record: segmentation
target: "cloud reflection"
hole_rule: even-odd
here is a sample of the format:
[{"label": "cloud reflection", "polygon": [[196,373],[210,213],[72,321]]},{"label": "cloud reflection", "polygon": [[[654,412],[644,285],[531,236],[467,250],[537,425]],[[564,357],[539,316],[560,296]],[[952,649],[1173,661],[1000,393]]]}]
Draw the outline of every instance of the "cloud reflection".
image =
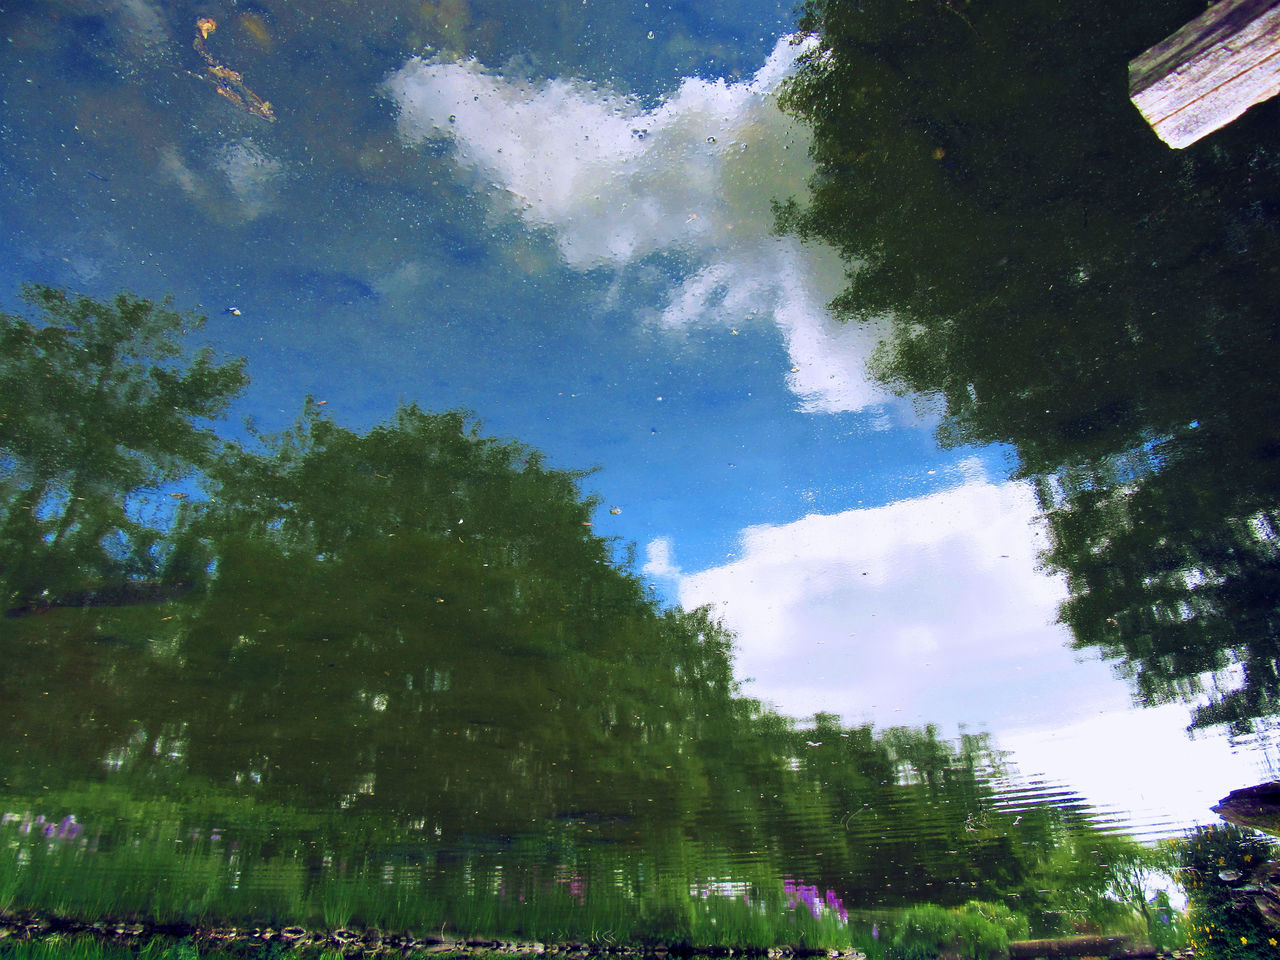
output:
[{"label": "cloud reflection", "polygon": [[699,322],[731,327],[759,317],[780,327],[792,361],[788,383],[807,411],[853,411],[884,401],[888,396],[866,376],[865,361],[875,343],[875,329],[834,323],[823,305],[844,285],[841,263],[827,250],[774,235],[770,200],[802,193],[809,173],[808,132],[778,110],[775,93],[803,47],[783,38],[757,74],[741,83],[691,78],[653,108],[581,80],[521,81],[490,72],[477,63],[412,60],[389,78],[385,88],[397,105],[399,134],[410,143],[447,138],[453,141],[457,163],[533,228],[550,231],[565,264],[573,270],[622,269],[654,254],[677,252],[696,264],[675,286],[656,318],[658,328],[673,332]]},{"label": "cloud reflection", "polygon": [[232,193],[239,202],[239,208],[245,219],[253,219],[270,210],[275,204],[275,198],[283,170],[283,164],[270,156],[249,139],[243,139],[223,146],[217,158],[216,166],[225,176]]},{"label": "cloud reflection", "polygon": [[[739,556],[730,563],[679,577],[678,597],[685,609],[711,603],[739,638],[738,673],[756,678],[748,691],[796,717],[826,711],[885,724],[958,721],[999,729],[1056,721],[1088,705],[1081,700],[1081,689],[1120,690],[1105,664],[1077,662],[1068,648],[1069,633],[1054,620],[1067,591],[1062,579],[1039,570],[1037,556],[1046,544],[1032,491],[1025,485],[974,478],[945,491],[876,508],[808,516],[791,523],[752,527],[743,531]],[[659,556],[674,570],[670,550]]]},{"label": "cloud reflection", "polygon": [[674,582],[682,607],[710,604],[737,636],[736,674],[752,678],[743,691],[797,718],[823,711],[882,726],[933,724],[952,732],[956,723],[993,733],[1023,773],[1070,785],[1141,835],[1169,836],[1194,823],[1215,822],[1210,806],[1233,788],[1269,775],[1250,754],[1226,752],[1218,739],[1189,740],[1184,732],[1190,716],[1184,703],[1136,710],[1111,665],[1071,650],[1069,630],[1055,621],[1066,583],[1040,568],[1037,556],[1047,543],[1032,491],[1026,484],[984,480],[975,468],[968,480],[943,492],[882,506],[745,529],[737,559],[697,573],[682,573],[670,542],[651,542],[644,573]]}]

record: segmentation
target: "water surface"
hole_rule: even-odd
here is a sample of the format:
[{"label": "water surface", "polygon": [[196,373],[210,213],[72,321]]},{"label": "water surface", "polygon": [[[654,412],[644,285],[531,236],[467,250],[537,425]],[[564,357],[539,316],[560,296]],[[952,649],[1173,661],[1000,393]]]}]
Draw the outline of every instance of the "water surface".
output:
[{"label": "water surface", "polygon": [[0,797],[15,903],[76,911],[341,924],[358,920],[561,936],[691,938],[704,942],[871,941],[872,924],[911,904],[1001,903],[1046,936],[1105,914],[1115,844],[1181,835],[1231,789],[1269,778],[1276,704],[1275,159],[1272,104],[1182,153],[1165,149],[1126,100],[1125,63],[1200,11],[1182,2],[1132,14],[1074,5],[816,3],[800,22],[787,4],[576,3],[163,4],[6,3],[0,91],[3,342],[3,586]]}]

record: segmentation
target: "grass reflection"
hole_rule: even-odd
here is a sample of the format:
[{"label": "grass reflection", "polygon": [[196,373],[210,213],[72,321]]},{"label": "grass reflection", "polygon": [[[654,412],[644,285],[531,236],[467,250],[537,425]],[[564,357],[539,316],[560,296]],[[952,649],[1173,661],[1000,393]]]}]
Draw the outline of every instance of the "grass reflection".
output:
[{"label": "grass reflection", "polygon": [[[623,876],[626,865],[599,854],[591,863],[549,871],[534,862],[473,856],[459,869],[446,869],[433,857],[405,863],[369,847],[362,857],[315,856],[304,831],[287,839],[280,830],[267,839],[231,839],[231,830],[201,830],[174,820],[117,817],[106,826],[85,822],[78,831],[48,830],[45,818],[9,813],[0,827],[0,912],[85,921],[138,922],[149,932],[168,926],[198,932],[215,927],[278,928],[296,924],[333,931],[346,928],[408,931],[455,940],[499,936],[554,942],[577,939],[604,945],[666,942],[703,946],[767,947],[785,942],[833,949],[849,947],[849,926],[840,911],[785,893],[782,879],[745,884],[731,896],[672,880],[648,884],[641,890],[605,878]],[[281,823],[290,812],[256,811],[267,822]]]}]

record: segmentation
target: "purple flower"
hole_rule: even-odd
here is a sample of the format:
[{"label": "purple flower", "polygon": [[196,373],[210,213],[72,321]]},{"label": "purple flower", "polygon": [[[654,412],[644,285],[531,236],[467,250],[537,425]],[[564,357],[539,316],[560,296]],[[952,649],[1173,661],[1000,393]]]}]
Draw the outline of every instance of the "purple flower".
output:
[{"label": "purple flower", "polygon": [[[33,819],[27,814],[21,820],[18,827],[20,833],[24,835],[30,835],[34,830],[36,834],[52,839],[67,840],[73,839],[81,833],[83,828],[71,814],[67,816],[57,823],[49,821],[43,814]],[[19,819],[16,815],[6,815],[6,819],[15,821]]]},{"label": "purple flower", "polygon": [[873,939],[879,939],[879,934],[878,923],[873,922],[872,930],[871,934]]},{"label": "purple flower", "polygon": [[847,922],[847,912],[835,891],[828,888],[824,895],[820,894],[819,889],[816,885],[806,885],[798,884],[791,880],[784,880],[784,891],[787,895],[787,908],[792,909],[802,903],[807,907],[814,918],[819,918],[826,909],[837,914],[843,922]]}]

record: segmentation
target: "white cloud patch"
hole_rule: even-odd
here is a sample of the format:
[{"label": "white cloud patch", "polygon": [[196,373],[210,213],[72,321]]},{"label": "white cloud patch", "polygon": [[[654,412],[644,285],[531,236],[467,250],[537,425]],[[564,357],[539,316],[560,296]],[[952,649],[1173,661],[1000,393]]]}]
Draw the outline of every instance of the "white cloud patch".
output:
[{"label": "white cloud patch", "polygon": [[166,26],[164,15],[159,7],[148,0],[116,0],[115,5],[121,12],[128,25],[130,35],[154,42],[162,41],[168,38],[169,32]]},{"label": "white cloud patch", "polygon": [[247,219],[253,219],[271,209],[274,205],[277,188],[284,165],[278,160],[271,157],[249,139],[243,139],[226,145],[219,153],[215,164],[225,177],[234,196],[239,200],[242,214]]},{"label": "white cloud patch", "polygon": [[198,195],[201,191],[200,180],[185,162],[178,152],[176,148],[171,145],[166,145],[160,149],[158,166],[162,175],[176,184],[188,195]]},{"label": "white cloud patch", "polygon": [[641,571],[645,574],[656,579],[673,579],[679,576],[681,571],[674,559],[674,549],[671,539],[663,536],[650,541],[646,548],[646,561]]},{"label": "white cloud patch", "polygon": [[1065,782],[1096,803],[1124,811],[1143,834],[1172,835],[1191,824],[1221,822],[1210,808],[1234,789],[1275,777],[1257,752],[1228,750],[1220,736],[1204,735],[1194,740],[1187,738],[1188,707],[1175,703],[1152,708],[1101,711],[1070,722],[1060,722],[1037,728],[1004,732],[997,737],[1001,746],[1010,750],[1025,775],[1042,774],[1054,781]]},{"label": "white cloud patch", "polygon": [[[1037,556],[1046,542],[1028,486],[973,477],[958,486],[926,497],[832,515],[811,515],[792,523],[747,528],[736,561],[679,578],[679,602],[686,610],[709,603],[737,637],[735,675],[751,679],[743,691],[798,719],[823,711],[882,726],[935,724],[952,733],[958,724],[992,733],[1023,773],[1066,784],[1140,833],[1171,835],[1192,823],[1217,821],[1209,807],[1230,790],[1268,775],[1254,754],[1229,752],[1220,738],[1188,739],[1186,705],[1137,710],[1131,704],[1129,686],[1090,653],[1073,653],[1069,630],[1054,621],[1066,584],[1039,568]],[[649,550],[652,566],[675,571],[670,541],[654,541]],[[1188,789],[1188,770],[1195,772],[1196,788]]]},{"label": "white cloud patch", "polygon": [[575,79],[526,84],[489,72],[475,62],[411,61],[390,77],[385,87],[398,106],[399,133],[410,143],[446,136],[454,141],[458,163],[505,196],[529,225],[551,231],[564,262],[573,269],[620,268],[659,251],[680,251],[702,264],[675,290],[657,319],[668,329],[709,322],[735,326],[754,316],[771,320],[781,327],[795,370],[788,381],[808,410],[857,410],[887,398],[864,373],[875,331],[834,323],[823,306],[843,285],[843,271],[837,258],[821,248],[772,235],[771,199],[803,194],[809,170],[807,130],[778,110],[775,92],[802,48],[783,38],[754,78],[737,83],[690,78],[654,109]]},{"label": "white cloud patch", "polygon": [[1024,485],[974,479],[940,493],[877,508],[809,516],[791,523],[747,528],[736,561],[681,578],[678,599],[686,609],[711,603],[738,637],[738,676],[756,678],[747,691],[797,717],[824,711],[883,724],[964,722],[999,729],[1052,720],[1089,706],[1097,697],[1080,698],[1080,686],[1107,690],[1110,704],[1125,703],[1124,691],[1104,664],[1079,662],[1066,647],[1070,635],[1054,620],[1066,588],[1061,579],[1038,570],[1037,555],[1045,544],[1032,492]]},{"label": "white cloud patch", "polygon": [[162,178],[174,183],[188,196],[202,205],[212,215],[251,220],[274,209],[285,170],[285,164],[271,156],[252,140],[247,138],[222,144],[209,159],[200,158],[193,164],[188,162],[174,145],[165,145],[158,152],[157,169]]}]

